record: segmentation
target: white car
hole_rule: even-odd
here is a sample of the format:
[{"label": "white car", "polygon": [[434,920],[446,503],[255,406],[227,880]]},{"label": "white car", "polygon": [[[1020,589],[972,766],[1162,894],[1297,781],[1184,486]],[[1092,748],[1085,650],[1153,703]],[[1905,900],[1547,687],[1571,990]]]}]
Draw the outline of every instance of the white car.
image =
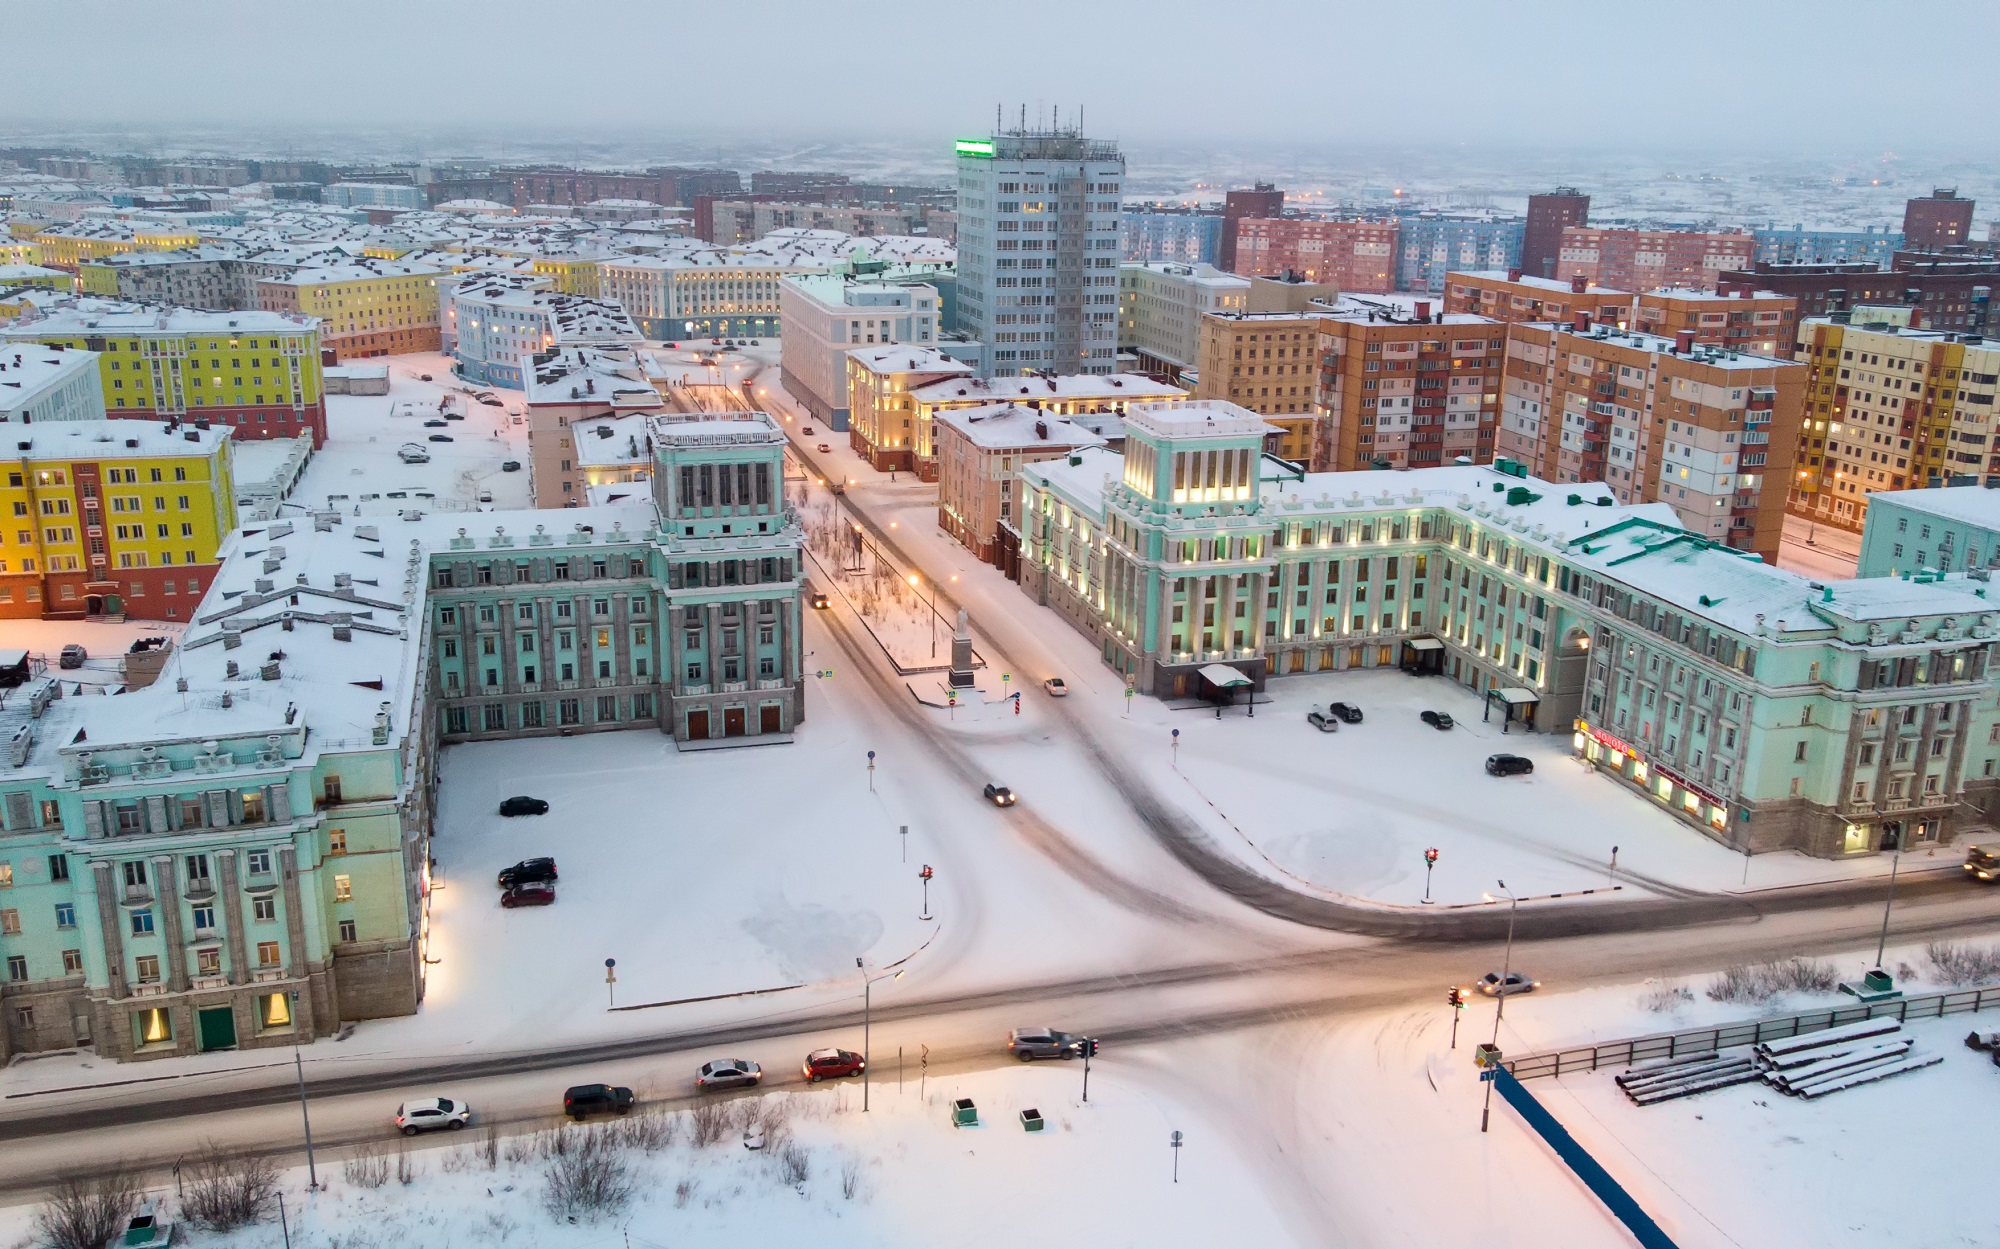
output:
[{"label": "white car", "polygon": [[405,444],[398,452],[398,458],[405,464],[428,463],[431,457],[427,450],[415,444]]},{"label": "white car", "polygon": [[466,1103],[447,1098],[432,1098],[406,1102],[399,1106],[394,1122],[399,1131],[406,1136],[412,1136],[424,1131],[441,1129],[456,1130],[464,1128],[469,1120],[471,1109]]},{"label": "white car", "polygon": [[1065,697],[1068,692],[1065,682],[1059,677],[1050,677],[1043,682],[1043,687],[1050,697]]}]

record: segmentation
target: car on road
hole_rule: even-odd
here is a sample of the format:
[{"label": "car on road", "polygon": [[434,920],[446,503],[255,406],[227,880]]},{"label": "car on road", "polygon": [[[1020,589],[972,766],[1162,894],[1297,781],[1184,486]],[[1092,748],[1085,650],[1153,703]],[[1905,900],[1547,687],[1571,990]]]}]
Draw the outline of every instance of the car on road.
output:
[{"label": "car on road", "polygon": [[1016,800],[1011,788],[990,783],[985,785],[983,792],[983,796],[997,806],[1004,807],[1014,805]]},{"label": "car on road", "polygon": [[431,459],[428,450],[419,445],[414,443],[405,445],[398,450],[398,459],[407,464],[426,463]]},{"label": "car on road", "polygon": [[500,898],[500,906],[510,909],[521,907],[551,905],[557,899],[554,883],[544,882],[528,882],[514,885],[506,890]]},{"label": "car on road", "polygon": [[477,494],[476,501],[480,503],[493,503],[493,496],[491,490],[481,489]]},{"label": "car on road", "polygon": [[815,446],[818,453],[830,453],[831,449],[830,445],[826,443],[820,443]]},{"label": "car on road", "polygon": [[1308,711],[1306,718],[1310,724],[1323,733],[1328,733],[1336,731],[1339,723],[1331,716],[1315,708]]},{"label": "car on road", "polygon": [[448,411],[443,414],[443,421],[462,421],[466,420],[466,416],[462,413],[452,411]]},{"label": "car on road", "polygon": [[424,1131],[441,1129],[456,1130],[464,1128],[469,1120],[471,1111],[466,1103],[447,1098],[430,1098],[405,1102],[399,1105],[394,1120],[395,1125],[404,1136],[413,1136]]},{"label": "car on road", "polygon": [[1510,754],[1495,754],[1486,759],[1485,770],[1491,776],[1508,776],[1532,774],[1533,770],[1532,761],[1524,757]]},{"label": "car on road", "polygon": [[1992,884],[2000,880],[2000,848],[1976,846],[1969,847],[1962,867],[1969,877],[1983,883]]},{"label": "car on road", "polygon": [[812,436],[815,432],[813,427],[809,425],[804,425],[801,429],[802,436]]},{"label": "car on road", "polygon": [[546,814],[550,808],[547,801],[527,796],[514,796],[503,801],[499,807],[499,814],[504,817]]},{"label": "car on road", "polygon": [[810,1052],[804,1061],[803,1072],[809,1082],[850,1077],[861,1074],[865,1068],[865,1060],[861,1054],[836,1048],[825,1048]]},{"label": "car on road", "polygon": [[425,428],[443,428],[447,427],[447,422],[442,418],[431,418],[423,422]]},{"label": "car on road", "polygon": [[523,860],[510,867],[501,870],[498,874],[497,883],[503,889],[526,883],[540,883],[553,882],[559,879],[556,861],[551,857],[536,857]]},{"label": "car on road", "polygon": [[87,651],[81,644],[66,644],[59,653],[59,668],[66,670],[81,669],[88,657]]},{"label": "car on road", "polygon": [[438,443],[454,442],[453,436],[442,434],[433,434],[428,436],[428,441]]},{"label": "car on road", "polygon": [[1074,1059],[1081,1050],[1084,1037],[1044,1027],[1015,1028],[1009,1033],[1008,1049],[1013,1056],[1024,1062],[1044,1058]]},{"label": "car on road", "polygon": [[761,1068],[757,1063],[747,1060],[728,1059],[707,1061],[697,1070],[696,1083],[699,1089],[742,1087],[754,1086],[761,1083]]},{"label": "car on road", "polygon": [[1330,704],[1329,709],[1330,714],[1342,721],[1349,724],[1357,724],[1363,722],[1363,712],[1358,706],[1344,702],[1337,701]]},{"label": "car on road", "polygon": [[514,460],[507,460],[502,463],[501,467],[503,472],[516,472],[521,470],[521,462]]},{"label": "car on road", "polygon": [[500,407],[504,407],[504,402],[492,396],[485,396],[478,399],[479,403],[486,406]]},{"label": "car on road", "polygon": [[1050,677],[1043,682],[1043,687],[1048,694],[1053,697],[1065,697],[1069,691],[1062,677]]},{"label": "car on road", "polygon": [[426,382],[434,381],[432,375],[427,373],[419,374],[419,380]]},{"label": "car on road", "polygon": [[1421,713],[1420,718],[1423,722],[1440,731],[1453,729],[1455,721],[1448,713],[1432,710],[1426,710]]},{"label": "car on road", "polygon": [[563,1113],[579,1123],[592,1113],[614,1113],[622,1115],[629,1112],[635,1102],[631,1088],[601,1084],[571,1086],[564,1094]]},{"label": "car on road", "polygon": [[1540,982],[1532,980],[1523,974],[1511,971],[1505,974],[1490,972],[1480,978],[1475,985],[1478,991],[1487,996],[1498,997],[1528,992],[1538,987]]},{"label": "car on road", "polygon": [[830,603],[827,595],[823,593],[814,593],[810,598],[811,607],[823,610],[830,608]]}]

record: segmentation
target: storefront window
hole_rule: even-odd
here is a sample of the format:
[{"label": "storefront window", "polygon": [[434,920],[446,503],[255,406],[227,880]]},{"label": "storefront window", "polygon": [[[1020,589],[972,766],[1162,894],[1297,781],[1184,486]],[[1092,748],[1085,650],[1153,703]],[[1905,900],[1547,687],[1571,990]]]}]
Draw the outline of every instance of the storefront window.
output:
[{"label": "storefront window", "polygon": [[1709,813],[1709,822],[1716,831],[1724,831],[1727,825],[1727,814],[1725,808],[1718,806],[1711,806]]},{"label": "storefront window", "polygon": [[1697,813],[1701,804],[1699,797],[1692,793],[1683,793],[1683,805],[1685,810],[1690,813]]},{"label": "storefront window", "polygon": [[292,1022],[289,995],[285,993],[274,993],[259,997],[259,1012],[260,1026],[264,1028],[277,1028],[290,1026]]},{"label": "storefront window", "polygon": [[1664,802],[1670,800],[1673,786],[1672,782],[1668,777],[1662,776],[1657,779],[1655,786],[1655,792],[1659,800]]},{"label": "storefront window", "polygon": [[1850,824],[1846,826],[1842,852],[1853,853],[1864,851],[1868,848],[1868,826],[1857,824]]},{"label": "storefront window", "polygon": [[1600,760],[1602,751],[1598,743],[1592,740],[1585,747],[1586,757],[1594,764]]},{"label": "storefront window", "polygon": [[1642,760],[1635,760],[1633,767],[1633,781],[1643,784],[1648,780],[1649,772],[1648,765]]},{"label": "storefront window", "polygon": [[169,1010],[161,1007],[132,1012],[133,1035],[137,1045],[170,1044],[173,1040],[172,1018]]},{"label": "storefront window", "polygon": [[1611,767],[1622,771],[1625,760],[1625,756],[1622,751],[1612,750],[1609,754],[1609,762]]}]

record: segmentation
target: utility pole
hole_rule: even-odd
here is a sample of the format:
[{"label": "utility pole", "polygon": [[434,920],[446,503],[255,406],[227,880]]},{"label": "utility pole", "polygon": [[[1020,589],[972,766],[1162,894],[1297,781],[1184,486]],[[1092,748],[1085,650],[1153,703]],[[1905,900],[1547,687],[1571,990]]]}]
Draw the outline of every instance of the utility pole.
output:
[{"label": "utility pole", "polygon": [[1876,971],[1881,971],[1896,883],[1905,835],[1899,831],[1896,851],[1892,860],[1892,870],[1885,905],[1884,915],[1875,966]]},{"label": "utility pole", "polygon": [[[1498,880],[1498,886],[1510,902],[1510,906],[1506,946],[1498,998],[1491,1050],[1497,1054],[1499,1032],[1504,1013],[1504,1007],[1508,994],[1508,980],[1511,970],[1511,948],[1514,931],[1514,921],[1518,906],[1518,898],[1508,892],[1504,880]],[[1493,1079],[1485,1080],[1486,1086],[1481,1124],[1482,1133],[1489,1131],[1490,1109]]]},{"label": "utility pole", "polygon": [[882,975],[871,978],[867,976],[862,959],[857,956],[856,967],[863,970],[864,988],[864,1048],[863,1059],[864,1113],[870,1109],[870,1052],[872,1024],[872,984],[882,979],[899,980],[907,969],[900,969],[891,974]]},{"label": "utility pole", "polygon": [[296,993],[294,993],[294,1046],[295,1072],[300,1103],[309,1171],[309,1191],[317,1191],[316,1167],[311,1132],[306,1087],[303,1080],[302,1061],[296,1038]]}]

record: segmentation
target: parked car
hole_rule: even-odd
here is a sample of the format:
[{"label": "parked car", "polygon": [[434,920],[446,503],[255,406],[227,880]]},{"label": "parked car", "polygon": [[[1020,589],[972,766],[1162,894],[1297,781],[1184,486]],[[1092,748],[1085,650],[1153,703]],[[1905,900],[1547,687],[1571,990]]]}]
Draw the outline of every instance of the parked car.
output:
[{"label": "parked car", "polygon": [[442,418],[434,418],[423,421],[424,426],[428,428],[446,428],[447,422]]},{"label": "parked car", "polygon": [[554,882],[559,879],[556,861],[551,857],[536,857],[521,861],[510,867],[501,870],[498,874],[497,884],[503,889],[526,883],[539,883]]},{"label": "parked car", "polygon": [[863,1073],[866,1064],[862,1054],[835,1048],[826,1048],[813,1051],[806,1056],[802,1070],[809,1082],[850,1077]]},{"label": "parked car", "polygon": [[503,472],[516,472],[521,470],[521,462],[514,460],[507,460],[502,463],[501,467]]},{"label": "parked car", "polygon": [[631,1088],[601,1084],[571,1086],[565,1091],[563,1113],[580,1122],[591,1113],[616,1113],[622,1115],[629,1112],[634,1102],[634,1096]]},{"label": "parked car", "polygon": [[1053,697],[1065,697],[1068,692],[1065,682],[1059,677],[1050,677],[1043,682],[1043,687],[1048,694]]},{"label": "parked car", "polygon": [[420,445],[412,443],[404,446],[398,450],[398,458],[405,464],[427,463],[431,458],[428,451]]},{"label": "parked car", "polygon": [[1043,1027],[1015,1028],[1009,1033],[1008,1049],[1015,1057],[1024,1062],[1042,1058],[1073,1059],[1080,1051],[1083,1037]]},{"label": "parked car", "polygon": [[487,396],[478,398],[479,403],[486,406],[500,407],[504,407],[504,402],[492,396]]},{"label": "parked car", "polygon": [[521,907],[551,905],[557,899],[554,883],[539,882],[517,884],[507,889],[500,899],[501,907],[511,909]]},{"label": "parked car", "polygon": [[481,489],[477,494],[476,501],[480,503],[493,503],[493,496],[491,490]]},{"label": "parked car", "polygon": [[454,411],[448,411],[443,414],[443,420],[448,421],[463,421],[467,419],[464,414]]},{"label": "parked car", "polygon": [[1530,774],[1534,771],[1532,761],[1524,757],[1510,754],[1498,754],[1488,757],[1484,768],[1489,775],[1498,776],[1509,776]]},{"label": "parked car", "polygon": [[1016,800],[1012,790],[1007,787],[989,783],[984,787],[983,796],[997,806],[1004,807],[1014,805]]},{"label": "parked car", "polygon": [[402,1103],[398,1108],[393,1122],[404,1136],[413,1136],[423,1131],[440,1129],[457,1130],[464,1128],[469,1120],[471,1110],[466,1103],[446,1098],[430,1098]]},{"label": "parked car", "polygon": [[761,1069],[757,1063],[747,1060],[728,1059],[707,1061],[698,1070],[696,1080],[697,1087],[701,1089],[756,1086],[761,1083]]},{"label": "parked car", "polygon": [[813,593],[810,598],[811,607],[823,610],[830,608],[830,603],[827,595],[823,593]]},{"label": "parked car", "polygon": [[455,440],[449,435],[441,434],[433,434],[428,437],[428,441],[436,443],[447,443]]},{"label": "parked car", "polygon": [[818,443],[815,449],[820,453],[830,453],[831,449],[830,445],[826,443]]},{"label": "parked car", "polygon": [[1359,707],[1349,703],[1336,701],[1330,704],[1329,712],[1338,719],[1349,724],[1357,724],[1363,722],[1363,712]]},{"label": "parked car", "polygon": [[1329,715],[1316,709],[1309,710],[1306,717],[1309,723],[1323,733],[1336,732],[1339,722]]},{"label": "parked car", "polygon": [[1976,846],[1969,847],[1962,868],[1973,879],[1990,885],[2000,880],[2000,850],[1992,846]]},{"label": "parked car", "polygon": [[87,650],[81,644],[67,644],[61,650],[59,656],[59,669],[81,669],[88,657]]},{"label": "parked car", "polygon": [[433,381],[432,375],[427,373],[419,374],[419,379],[425,382],[429,382]]},{"label": "parked car", "polygon": [[1421,713],[1420,717],[1423,722],[1440,731],[1453,729],[1455,723],[1452,717],[1447,713],[1431,710],[1426,710]]},{"label": "parked car", "polygon": [[504,817],[546,814],[550,808],[547,801],[527,796],[515,796],[505,800],[500,804],[499,813]]},{"label": "parked car", "polygon": [[1475,987],[1486,996],[1497,997],[1529,992],[1538,987],[1540,982],[1532,980],[1522,973],[1510,972],[1504,974],[1490,972],[1480,978]]}]

